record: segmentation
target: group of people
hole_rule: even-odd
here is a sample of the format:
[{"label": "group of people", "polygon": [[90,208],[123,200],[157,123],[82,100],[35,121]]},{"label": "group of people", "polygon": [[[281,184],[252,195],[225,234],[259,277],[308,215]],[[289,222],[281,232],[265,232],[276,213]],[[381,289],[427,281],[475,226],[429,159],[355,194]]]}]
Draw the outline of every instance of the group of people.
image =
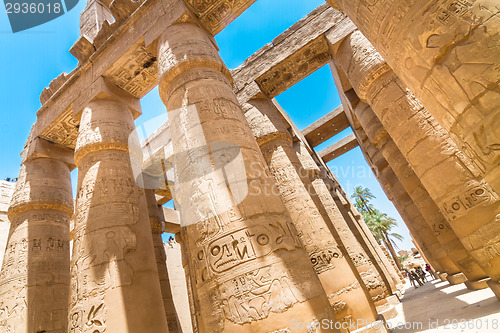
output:
[{"label": "group of people", "polygon": [[[424,270],[420,265],[416,265],[418,266],[415,266],[409,270],[408,269],[404,269],[405,276],[406,275],[409,279],[411,284],[416,288],[418,288],[417,284],[422,287],[424,283],[427,282],[426,272]],[[431,268],[429,264],[425,264],[425,270],[432,276],[431,272]]]}]

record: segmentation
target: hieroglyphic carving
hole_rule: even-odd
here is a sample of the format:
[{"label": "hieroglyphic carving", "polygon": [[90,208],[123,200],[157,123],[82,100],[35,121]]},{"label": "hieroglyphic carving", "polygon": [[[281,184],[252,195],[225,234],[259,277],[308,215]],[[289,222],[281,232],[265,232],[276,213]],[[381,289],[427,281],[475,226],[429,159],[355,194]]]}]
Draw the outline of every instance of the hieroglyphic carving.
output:
[{"label": "hieroglyphic carving", "polygon": [[296,248],[300,248],[300,244],[290,223],[286,226],[278,222],[265,225],[257,225],[223,234],[222,236],[216,236],[209,241],[203,242],[206,244],[197,252],[197,258],[196,267],[200,267],[200,282],[208,280],[210,276],[223,272],[240,265],[264,256],[279,249],[285,249],[290,251]]},{"label": "hieroglyphic carving", "polygon": [[78,135],[78,121],[72,116],[71,107],[68,107],[56,120],[43,131],[40,137],[52,142],[60,144],[69,148],[74,149],[76,144],[76,140]]},{"label": "hieroglyphic carving", "polygon": [[335,268],[333,261],[333,259],[341,258],[342,256],[341,252],[336,248],[318,250],[308,254],[309,255],[311,262],[316,272],[319,274],[328,270]]},{"label": "hieroglyphic carving", "polygon": [[271,266],[265,266],[238,276],[233,279],[223,282],[218,290],[220,294],[220,300],[225,317],[234,323],[241,324],[265,318],[272,312],[281,313],[296,303],[306,301],[301,293],[290,279],[285,272],[278,272]]},{"label": "hieroglyphic carving", "polygon": [[158,79],[156,67],[156,57],[143,46],[139,44],[136,44],[128,51],[123,55],[121,59],[113,64],[104,74],[104,76],[119,87],[128,92],[139,99],[157,85]]},{"label": "hieroglyphic carving", "polygon": [[445,199],[442,208],[443,212],[449,220],[453,220],[463,215],[468,213],[469,210],[481,204],[485,205],[498,200],[498,196],[496,194],[486,183],[471,182],[464,187],[468,189],[461,194]]},{"label": "hieroglyphic carving", "polygon": [[194,13],[199,19],[205,28],[213,35],[215,35],[219,32],[251,5],[256,0],[185,0],[187,5],[192,9]]},{"label": "hieroglyphic carving", "polygon": [[322,35],[306,45],[283,61],[278,64],[262,75],[255,80],[263,92],[269,96],[274,97],[327,63],[331,60],[331,56],[326,39]]}]

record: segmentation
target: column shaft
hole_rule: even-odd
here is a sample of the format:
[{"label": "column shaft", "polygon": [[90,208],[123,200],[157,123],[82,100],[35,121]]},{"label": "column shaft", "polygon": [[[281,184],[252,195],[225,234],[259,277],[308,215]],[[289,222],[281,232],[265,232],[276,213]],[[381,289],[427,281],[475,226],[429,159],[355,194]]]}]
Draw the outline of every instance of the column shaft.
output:
[{"label": "column shaft", "polygon": [[470,256],[452,229],[449,223],[444,217],[419,180],[394,142],[370,107],[367,103],[360,102],[353,111],[371,142],[378,148],[419,210],[430,228],[433,230],[434,234],[446,253],[469,280],[477,280],[485,278],[487,275]]},{"label": "column shaft", "polygon": [[213,39],[202,29],[192,23],[179,23],[167,28],[160,39],[158,55],[159,59],[160,95],[168,110],[174,153],[174,163],[176,170],[176,201],[180,205],[181,221],[186,230],[184,239],[191,275],[194,297],[202,305],[198,309],[198,323],[200,332],[257,331],[271,331],[288,329],[292,319],[302,322],[320,321],[324,319],[334,319],[327,297],[291,222],[279,195],[270,192],[275,182],[266,169],[264,160],[231,87],[229,72],[218,55]]},{"label": "column shaft", "polygon": [[[462,151],[470,157],[481,169],[481,174],[496,193],[500,193],[500,151],[498,147],[500,143],[500,92],[498,88],[500,80],[500,44],[498,38],[500,27],[499,7],[496,1],[484,0],[466,1],[444,0],[422,0],[400,3],[387,0],[376,1],[344,0],[336,0],[340,6],[384,57],[396,73],[415,94],[432,115],[453,137]],[[491,244],[499,254],[498,245]]]},{"label": "column shaft", "polygon": [[71,263],[72,286],[71,291],[69,321],[69,332],[100,332],[104,329],[111,332],[168,332],[154,251],[152,236],[144,190],[139,188],[135,182],[128,151],[128,137],[135,127],[129,108],[117,98],[101,95],[88,103],[82,114],[76,148],[75,161],[79,169],[73,252]]},{"label": "column shaft", "polygon": [[497,251],[500,245],[498,237],[499,228],[496,217],[500,203],[498,196],[487,182],[480,178],[480,173],[470,159],[461,152],[447,133],[434,119],[393,72],[374,48],[360,32],[356,31],[346,38],[341,44],[335,56],[337,62],[343,68],[360,99],[368,103],[382,123],[432,198],[441,210],[466,249],[486,273],[496,281],[500,278],[500,256]]},{"label": "column shaft", "polygon": [[371,144],[361,128],[356,131],[363,134],[364,139],[360,140],[360,144],[367,157],[367,161],[371,164],[375,174],[380,183],[382,188],[397,209],[414,238],[421,244],[423,249],[430,254],[446,273],[452,275],[460,272],[457,267],[446,254],[439,243],[431,229],[427,226],[425,220],[401,184],[391,168],[379,150]]},{"label": "column shaft", "polygon": [[[276,181],[276,186],[297,230],[312,263],[339,321],[346,322],[359,320],[366,323],[377,320],[377,315],[365,283],[355,268],[366,264],[366,258],[350,246],[345,246],[349,231],[339,226],[343,221],[338,220],[343,218],[336,211],[334,222],[327,213],[315,192],[316,188],[311,186],[307,173],[303,171],[300,161],[292,145],[292,138],[278,114],[271,100],[267,98],[257,98],[249,101],[244,107],[245,115],[261,149],[270,171]],[[385,297],[384,290],[380,290],[383,298]],[[350,255],[354,255],[355,262],[351,259]],[[377,285],[374,289],[381,286]]]},{"label": "column shaft", "polygon": [[179,322],[175,307],[173,300],[172,293],[166,261],[167,259],[162,238],[163,228],[159,212],[158,205],[156,201],[154,190],[146,189],[145,194],[148,208],[149,218],[152,233],[155,256],[163,301],[168,327],[169,333],[179,333],[180,331]]},{"label": "column shaft", "polygon": [[375,305],[378,306],[386,302],[385,298],[391,295],[393,286],[387,285],[383,278],[379,274],[366,252],[355,237],[347,221],[350,217],[343,213],[343,205],[335,201],[324,181],[320,169],[306,148],[302,143],[296,142],[294,148],[299,158],[301,174],[306,175],[304,182],[310,190],[317,202],[317,206],[321,208],[322,214],[327,216],[324,219],[330,222],[345,248],[367,288]]},{"label": "column shaft", "polygon": [[61,333],[66,332],[70,278],[69,271],[69,221],[73,208],[69,167],[62,162],[51,158],[35,158],[24,162],[8,213],[11,224],[0,277],[0,326],[7,332],[25,333],[40,332]]}]

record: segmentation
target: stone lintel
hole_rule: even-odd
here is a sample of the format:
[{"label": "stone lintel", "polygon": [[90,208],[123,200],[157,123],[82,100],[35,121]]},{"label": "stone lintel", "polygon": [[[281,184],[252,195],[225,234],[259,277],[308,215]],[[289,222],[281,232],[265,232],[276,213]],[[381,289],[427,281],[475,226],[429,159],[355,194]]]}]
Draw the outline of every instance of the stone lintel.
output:
[{"label": "stone lintel", "polygon": [[345,115],[343,106],[341,105],[326,115],[304,129],[302,132],[312,147],[315,147],[322,143],[326,141],[335,135],[346,129],[349,125],[348,121]]},{"label": "stone lintel", "polygon": [[333,144],[327,148],[323,150],[318,153],[321,158],[326,162],[328,162],[336,158],[358,146],[358,142],[354,134],[352,133],[346,137]]},{"label": "stone lintel", "polygon": [[126,105],[130,110],[135,120],[142,113],[141,110],[140,100],[115,85],[103,77],[98,77],[92,84],[87,91],[78,98],[73,105],[73,118],[80,118],[83,108],[91,101],[96,98],[108,96],[118,99]]},{"label": "stone lintel", "polygon": [[[249,83],[256,80],[272,70],[277,71],[275,66],[282,64],[283,69],[287,68],[284,60],[297,53],[302,49],[304,58],[301,63],[307,64],[308,61],[304,47],[334,27],[340,27],[346,24],[349,19],[341,12],[332,8],[325,4],[315,9],[304,18],[296,23],[284,32],[274,39],[272,43],[267,44],[244,61],[242,65],[231,71],[235,82],[235,91],[240,91]],[[268,97],[274,97],[271,93]]]},{"label": "stone lintel", "polygon": [[176,234],[176,233],[180,232],[181,227],[180,224],[180,216],[178,211],[174,209],[166,207],[161,206],[160,208],[159,206],[160,212],[160,216],[165,225],[165,229],[164,232]]},{"label": "stone lintel", "polygon": [[205,1],[185,0],[186,4],[190,10],[194,13],[201,23],[201,24],[210,34],[215,35],[221,31],[241,14],[257,0],[221,0]]},{"label": "stone lintel", "polygon": [[63,146],[44,139],[39,137],[38,137],[29,143],[28,147],[23,152],[23,159],[22,164],[29,160],[37,158],[50,158],[62,161],[70,167],[70,171],[71,170],[77,167],[74,162],[74,152],[73,150]]}]

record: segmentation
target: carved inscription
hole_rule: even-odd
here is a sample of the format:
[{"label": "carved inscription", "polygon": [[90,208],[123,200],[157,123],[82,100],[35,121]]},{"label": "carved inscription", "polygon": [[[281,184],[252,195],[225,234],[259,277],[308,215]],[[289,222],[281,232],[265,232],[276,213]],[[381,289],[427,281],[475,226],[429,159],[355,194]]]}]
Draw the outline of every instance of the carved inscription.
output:
[{"label": "carved inscription", "polygon": [[335,267],[333,260],[342,257],[341,252],[336,249],[326,249],[324,250],[320,250],[312,252],[309,255],[310,260],[315,270],[318,274],[322,273]]},{"label": "carved inscription", "polygon": [[271,266],[266,266],[240,275],[230,280],[225,282],[219,287],[220,299],[225,317],[229,320],[238,324],[242,324],[265,318],[272,312],[279,313],[284,311],[295,303],[305,301],[305,299],[301,292],[297,289],[286,273],[278,271]]},{"label": "carved inscription", "polygon": [[78,134],[78,121],[73,117],[71,112],[72,108],[70,107],[61,113],[61,115],[44,130],[40,135],[40,137],[52,142],[60,144],[69,148],[74,149],[76,145],[76,141]]},{"label": "carved inscription", "polygon": [[186,3],[194,12],[206,29],[214,35],[218,33],[252,4],[256,0],[187,0]]},{"label": "carved inscription", "polygon": [[156,68],[156,58],[142,46],[137,45],[133,47],[122,56],[119,61],[115,63],[106,71],[104,76],[119,87],[128,92],[139,99],[156,86],[158,79]]},{"label": "carved inscription", "polygon": [[327,63],[332,59],[328,48],[328,44],[325,38],[321,36],[306,45],[298,51],[287,58],[256,79],[257,84],[269,97],[273,97],[284,91],[289,87],[302,79]]},{"label": "carved inscription", "polygon": [[442,209],[448,219],[455,219],[467,213],[471,209],[481,204],[488,204],[498,199],[498,197],[488,185],[484,183],[473,183],[468,185],[468,189],[459,195],[453,197],[446,200],[442,207]]}]

